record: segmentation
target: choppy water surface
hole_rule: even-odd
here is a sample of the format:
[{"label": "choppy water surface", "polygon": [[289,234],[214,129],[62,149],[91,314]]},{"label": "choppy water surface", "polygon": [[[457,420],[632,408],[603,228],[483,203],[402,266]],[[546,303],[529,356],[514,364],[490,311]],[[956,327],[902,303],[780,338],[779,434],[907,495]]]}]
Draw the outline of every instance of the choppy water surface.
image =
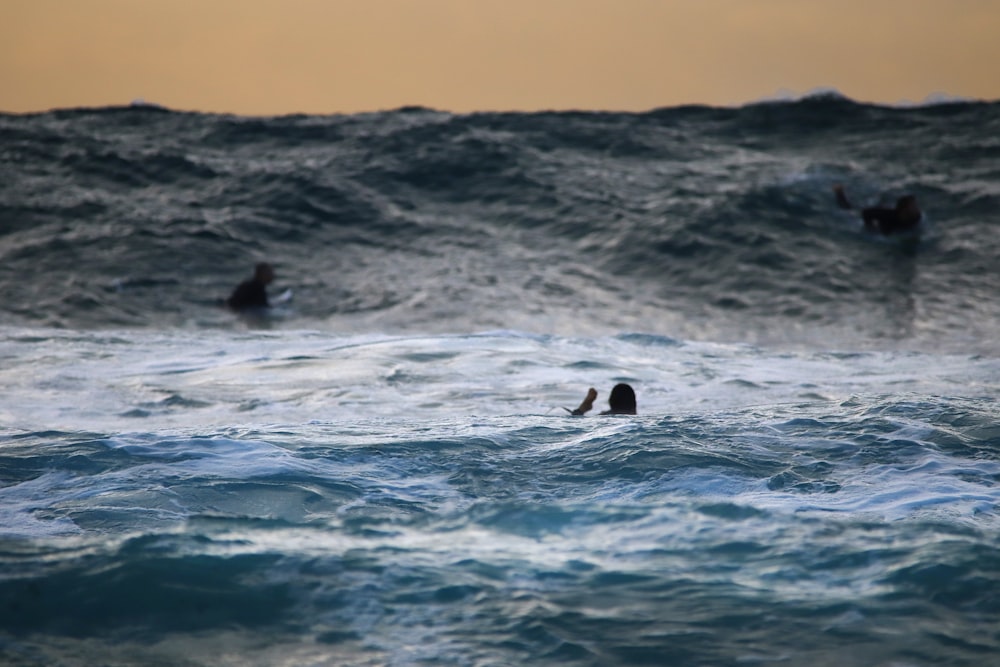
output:
[{"label": "choppy water surface", "polygon": [[[876,665],[885,667],[1000,664],[1000,550],[996,239],[998,106],[988,103],[890,110],[827,98],[729,109],[679,108],[640,114],[561,113],[453,115],[419,108],[356,116],[245,118],[129,108],[0,117],[0,663],[15,665]],[[856,219],[832,206],[833,181],[866,203],[914,191],[928,214],[920,242],[901,244],[865,235]],[[271,259],[293,299],[262,319],[241,319],[216,304],[258,259]],[[598,417],[618,381],[636,387],[638,416]],[[591,385],[601,392],[591,416],[567,416]]]}]

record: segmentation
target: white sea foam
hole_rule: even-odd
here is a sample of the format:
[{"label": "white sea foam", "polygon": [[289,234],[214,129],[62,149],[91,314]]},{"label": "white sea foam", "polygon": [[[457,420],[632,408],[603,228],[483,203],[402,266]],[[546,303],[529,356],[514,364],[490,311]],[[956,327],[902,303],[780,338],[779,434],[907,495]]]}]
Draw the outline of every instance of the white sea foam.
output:
[{"label": "white sea foam", "polygon": [[360,418],[429,419],[467,415],[563,415],[562,406],[575,406],[590,385],[600,392],[595,412],[603,405],[612,384],[625,380],[636,387],[641,415],[713,414],[725,410],[792,403],[837,405],[845,400],[876,403],[884,397],[943,395],[996,396],[1000,362],[989,358],[908,353],[790,353],[746,346],[699,343],[667,344],[618,337],[579,339],[527,336],[504,332],[454,336],[351,336],[295,331],[248,334],[179,331],[173,334],[136,331],[97,336],[48,331],[7,330],[3,343],[13,361],[0,371],[0,378],[9,390],[1,412],[8,428],[127,432],[144,430],[217,428],[251,424],[299,424],[313,420],[351,421]]}]

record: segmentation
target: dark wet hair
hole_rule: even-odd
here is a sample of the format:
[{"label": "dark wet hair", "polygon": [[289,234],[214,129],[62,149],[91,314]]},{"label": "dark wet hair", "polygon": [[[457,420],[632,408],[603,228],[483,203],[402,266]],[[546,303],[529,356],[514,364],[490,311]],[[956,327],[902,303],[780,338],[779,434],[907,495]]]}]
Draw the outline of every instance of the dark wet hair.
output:
[{"label": "dark wet hair", "polygon": [[636,414],[636,399],[634,391],[630,385],[623,383],[619,383],[613,387],[609,399],[610,410],[606,414]]},{"label": "dark wet hair", "polygon": [[273,267],[270,263],[264,262],[260,262],[255,265],[254,279],[268,282],[274,278],[274,272]]}]

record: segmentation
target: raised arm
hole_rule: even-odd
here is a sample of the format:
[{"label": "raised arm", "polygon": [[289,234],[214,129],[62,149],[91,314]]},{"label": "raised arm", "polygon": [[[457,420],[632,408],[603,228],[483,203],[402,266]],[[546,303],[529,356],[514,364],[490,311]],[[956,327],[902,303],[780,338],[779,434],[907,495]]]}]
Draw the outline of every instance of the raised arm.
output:
[{"label": "raised arm", "polygon": [[596,389],[590,388],[587,393],[585,398],[575,410],[567,410],[571,415],[580,416],[591,410],[593,407],[593,403],[596,399],[598,395]]},{"label": "raised arm", "polygon": [[847,198],[843,185],[837,184],[832,187],[839,207],[843,209],[852,209],[854,208]]}]

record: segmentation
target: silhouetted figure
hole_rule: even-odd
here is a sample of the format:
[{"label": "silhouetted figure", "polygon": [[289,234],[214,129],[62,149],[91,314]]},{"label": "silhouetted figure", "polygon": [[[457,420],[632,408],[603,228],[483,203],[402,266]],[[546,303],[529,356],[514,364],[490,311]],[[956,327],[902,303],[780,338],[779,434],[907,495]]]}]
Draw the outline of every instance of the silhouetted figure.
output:
[{"label": "silhouetted figure", "polygon": [[[637,414],[636,397],[633,389],[629,384],[619,383],[614,386],[609,397],[609,409],[601,412],[600,415],[611,415],[624,414],[633,415]],[[593,403],[598,394],[594,388],[590,388],[583,402],[574,410],[567,410],[571,414],[577,416],[583,415],[593,408]]]},{"label": "silhouetted figure", "polygon": [[270,264],[262,262],[256,265],[254,276],[238,285],[226,301],[227,306],[235,310],[242,310],[264,308],[268,308],[269,304],[266,287],[274,280],[274,271]]},{"label": "silhouetted figure", "polygon": [[633,388],[629,384],[619,383],[614,386],[609,397],[609,403],[610,409],[599,413],[603,415],[626,414],[631,415],[635,415],[637,411],[636,398]]},{"label": "silhouetted figure", "polygon": [[[870,207],[861,209],[861,216],[866,229],[886,235],[902,232],[911,231],[918,226],[922,217],[922,213],[917,204],[915,196],[911,195],[905,195],[897,200],[895,208],[879,207]],[[847,198],[843,186],[838,184],[833,187],[838,205],[844,209],[853,210],[854,208]]]}]

